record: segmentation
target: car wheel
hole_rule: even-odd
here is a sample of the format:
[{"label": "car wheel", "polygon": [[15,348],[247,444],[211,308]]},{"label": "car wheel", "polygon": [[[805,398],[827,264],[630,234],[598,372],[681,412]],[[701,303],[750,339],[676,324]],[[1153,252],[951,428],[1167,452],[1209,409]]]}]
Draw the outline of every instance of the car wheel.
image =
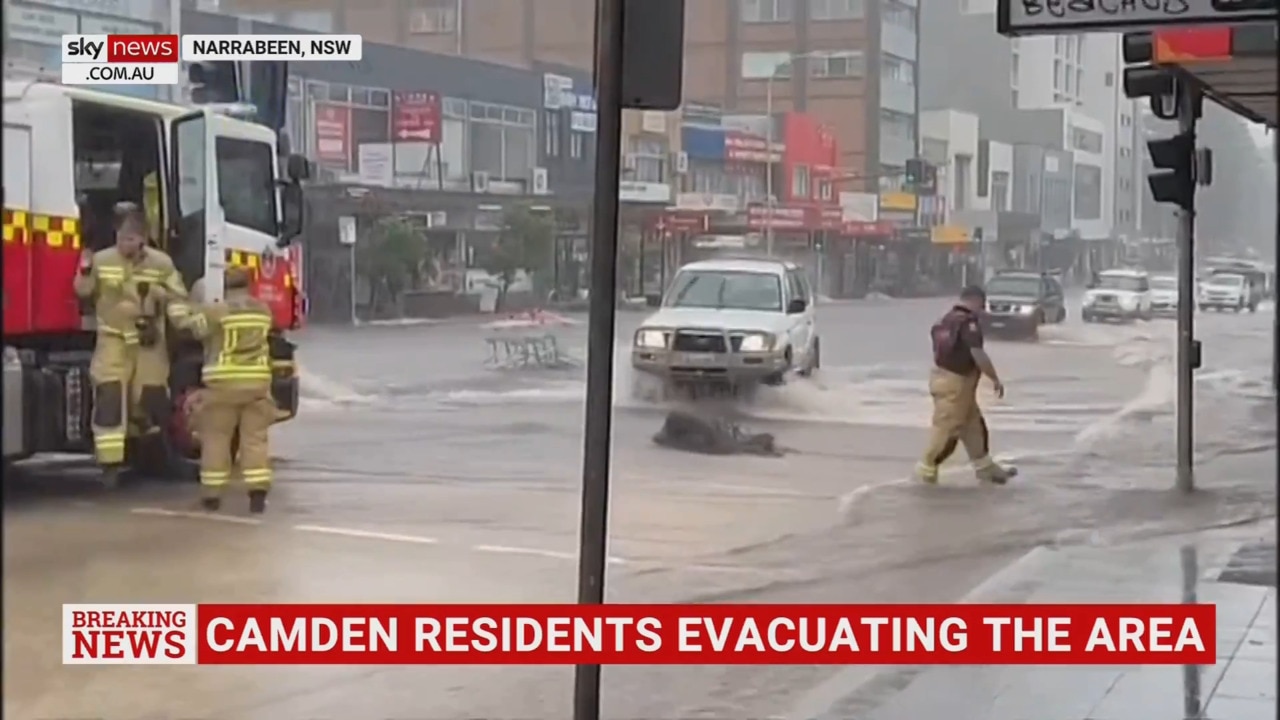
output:
[{"label": "car wheel", "polygon": [[1060,323],[1064,322],[1067,318],[1067,312],[1064,307],[1058,307],[1057,312],[1055,323]]},{"label": "car wheel", "polygon": [[763,380],[763,384],[771,386],[779,386],[785,384],[786,374],[791,370],[792,364],[792,354],[789,346],[785,351],[784,356],[786,365],[783,370],[768,376]]},{"label": "car wheel", "polygon": [[820,338],[815,337],[813,343],[806,366],[797,372],[801,377],[808,377],[812,375],[814,371],[819,370],[821,361],[820,352]]}]

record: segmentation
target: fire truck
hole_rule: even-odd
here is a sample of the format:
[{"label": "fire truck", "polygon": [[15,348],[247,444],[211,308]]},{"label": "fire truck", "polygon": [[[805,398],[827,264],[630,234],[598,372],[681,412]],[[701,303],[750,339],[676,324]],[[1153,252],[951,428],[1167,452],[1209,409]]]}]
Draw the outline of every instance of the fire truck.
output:
[{"label": "fire truck", "polygon": [[[254,272],[253,292],[273,307],[272,359],[273,387],[280,422],[295,417],[298,404],[298,377],[288,331],[301,325],[305,308],[297,271],[285,256],[287,246],[301,235],[303,220],[301,181],[309,177],[309,164],[299,156],[279,157],[277,134],[268,127],[228,116],[211,107],[185,107],[34,80],[3,81],[3,456],[6,463],[44,453],[92,453],[90,360],[95,338],[93,313],[74,295],[73,284],[83,250],[98,250],[114,243],[114,206],[123,200],[159,208],[151,228],[152,242],[171,255],[187,286],[205,303],[222,299],[224,269],[241,264]],[[178,332],[169,332],[171,413],[164,432],[130,439],[126,459],[135,470],[151,476],[193,476],[199,441],[190,430],[191,399],[199,388],[202,352],[198,343]]]}]

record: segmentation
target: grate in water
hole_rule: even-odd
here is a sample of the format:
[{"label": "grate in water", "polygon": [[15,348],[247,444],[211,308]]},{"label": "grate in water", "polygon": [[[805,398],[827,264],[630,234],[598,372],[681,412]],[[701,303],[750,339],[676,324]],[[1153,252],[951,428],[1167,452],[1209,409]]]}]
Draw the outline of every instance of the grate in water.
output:
[{"label": "grate in water", "polygon": [[1241,547],[1230,559],[1218,579],[1221,582],[1273,587],[1277,587],[1277,546],[1275,540],[1247,544]]}]

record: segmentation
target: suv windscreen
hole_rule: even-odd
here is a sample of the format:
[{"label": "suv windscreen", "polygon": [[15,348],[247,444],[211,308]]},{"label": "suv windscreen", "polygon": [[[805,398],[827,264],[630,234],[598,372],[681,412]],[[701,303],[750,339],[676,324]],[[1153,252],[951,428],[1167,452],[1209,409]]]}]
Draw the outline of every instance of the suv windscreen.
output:
[{"label": "suv windscreen", "polygon": [[778,312],[782,311],[782,286],[778,275],[746,272],[700,270],[696,271],[683,271],[678,274],[664,304],[668,307],[731,309]]},{"label": "suv windscreen", "polygon": [[1139,277],[1123,275],[1104,275],[1100,276],[1099,289],[1127,291],[1132,292],[1142,292],[1146,290],[1146,285],[1143,278]]},{"label": "suv windscreen", "polygon": [[1231,287],[1240,287],[1244,285],[1244,276],[1233,274],[1218,274],[1210,277],[1206,284]]},{"label": "suv windscreen", "polygon": [[1040,297],[1042,289],[1042,281],[1040,277],[1032,276],[997,276],[988,283],[986,290],[988,297],[1003,296],[1035,298]]}]

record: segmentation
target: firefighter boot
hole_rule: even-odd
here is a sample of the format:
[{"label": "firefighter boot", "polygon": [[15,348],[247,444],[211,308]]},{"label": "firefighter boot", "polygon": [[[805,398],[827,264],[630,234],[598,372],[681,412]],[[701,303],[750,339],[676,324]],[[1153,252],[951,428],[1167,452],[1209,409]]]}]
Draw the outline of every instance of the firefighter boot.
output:
[{"label": "firefighter boot", "polygon": [[209,495],[202,498],[201,501],[201,508],[208,512],[216,512],[220,510],[221,506],[221,497]]},{"label": "firefighter boot", "polygon": [[988,457],[974,462],[975,474],[980,481],[1002,486],[1017,475],[1017,469],[1013,467],[1004,467]]},{"label": "firefighter boot", "polygon": [[924,483],[933,485],[938,483],[939,477],[939,469],[938,465],[933,465],[923,462],[919,462],[916,467],[914,474],[915,478]]},{"label": "firefighter boot", "polygon": [[115,490],[120,485],[120,478],[121,466],[116,464],[111,464],[102,466],[99,480],[101,487],[105,490]]},{"label": "firefighter boot", "polygon": [[267,503],[267,490],[263,489],[254,489],[249,492],[249,511],[253,514],[261,514],[265,512]]}]

